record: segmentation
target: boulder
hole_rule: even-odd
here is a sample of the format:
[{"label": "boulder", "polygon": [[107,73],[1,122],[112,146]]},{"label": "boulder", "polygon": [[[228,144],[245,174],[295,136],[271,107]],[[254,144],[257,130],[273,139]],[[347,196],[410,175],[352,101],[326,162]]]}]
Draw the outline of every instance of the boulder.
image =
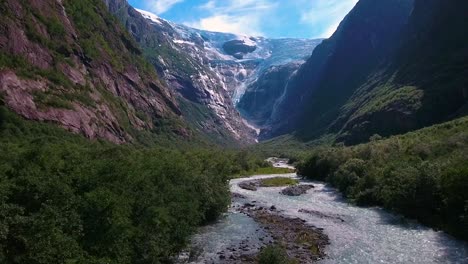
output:
[{"label": "boulder", "polygon": [[291,186],[286,188],[281,191],[281,194],[289,196],[299,196],[306,193],[306,192],[315,187],[312,185],[297,185],[295,186]]}]

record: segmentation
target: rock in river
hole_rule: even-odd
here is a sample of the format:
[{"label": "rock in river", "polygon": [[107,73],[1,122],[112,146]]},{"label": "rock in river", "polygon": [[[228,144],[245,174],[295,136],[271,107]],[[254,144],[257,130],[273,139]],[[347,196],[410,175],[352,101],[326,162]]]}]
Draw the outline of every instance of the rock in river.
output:
[{"label": "rock in river", "polygon": [[306,192],[315,187],[312,185],[294,185],[296,186],[291,186],[284,189],[280,192],[284,195],[293,196],[299,196],[306,193]]}]

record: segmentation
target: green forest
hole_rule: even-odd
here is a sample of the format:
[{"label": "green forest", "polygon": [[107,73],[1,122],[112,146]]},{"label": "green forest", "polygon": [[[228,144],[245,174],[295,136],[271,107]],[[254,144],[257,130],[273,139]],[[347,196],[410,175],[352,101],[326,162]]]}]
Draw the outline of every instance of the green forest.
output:
[{"label": "green forest", "polygon": [[90,141],[49,124],[26,121],[1,106],[0,111],[0,222],[0,263],[165,263],[185,246],[196,227],[214,220],[227,209],[230,199],[227,183],[228,178],[232,175],[255,170],[266,165],[263,161],[244,152],[195,148],[182,150],[132,145],[119,146],[102,141]]}]

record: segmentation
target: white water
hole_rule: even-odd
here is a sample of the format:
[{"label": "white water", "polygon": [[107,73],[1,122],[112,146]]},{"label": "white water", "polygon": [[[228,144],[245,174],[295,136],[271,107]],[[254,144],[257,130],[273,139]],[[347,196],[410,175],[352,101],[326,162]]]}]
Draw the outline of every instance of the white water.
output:
[{"label": "white water", "polygon": [[[378,208],[362,208],[347,204],[335,190],[320,182],[313,182],[315,187],[306,194],[298,197],[290,197],[279,194],[280,188],[261,188],[255,192],[242,189],[238,187],[238,183],[246,180],[273,177],[269,176],[257,176],[253,178],[231,180],[230,185],[231,191],[246,196],[249,201],[255,200],[260,205],[269,206],[274,205],[286,215],[298,217],[307,221],[317,227],[322,228],[329,237],[331,243],[326,250],[328,257],[320,263],[425,263],[468,263],[468,244],[457,240],[441,232],[438,232]],[[255,222],[243,215],[232,211],[222,220],[218,224],[205,228],[194,238],[194,242],[205,249],[204,260],[199,263],[208,263],[207,256],[214,257],[216,253],[230,245],[235,244],[235,240],[244,239],[250,237],[254,234],[253,230],[258,227]],[[313,215],[298,212],[301,208],[321,213]],[[296,177],[295,173],[281,176]],[[343,222],[336,218],[342,218]],[[329,216],[324,218],[323,214]]]}]

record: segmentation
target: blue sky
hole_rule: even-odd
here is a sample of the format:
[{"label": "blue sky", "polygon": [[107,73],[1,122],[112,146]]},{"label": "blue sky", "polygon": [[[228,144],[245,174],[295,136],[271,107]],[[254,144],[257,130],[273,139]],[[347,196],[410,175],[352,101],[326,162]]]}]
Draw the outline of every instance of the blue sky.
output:
[{"label": "blue sky", "polygon": [[354,7],[358,0],[129,0],[130,4],[137,8],[149,11],[165,19],[197,28],[214,31],[278,38],[286,37],[307,38],[315,38],[330,37],[346,14]]}]

